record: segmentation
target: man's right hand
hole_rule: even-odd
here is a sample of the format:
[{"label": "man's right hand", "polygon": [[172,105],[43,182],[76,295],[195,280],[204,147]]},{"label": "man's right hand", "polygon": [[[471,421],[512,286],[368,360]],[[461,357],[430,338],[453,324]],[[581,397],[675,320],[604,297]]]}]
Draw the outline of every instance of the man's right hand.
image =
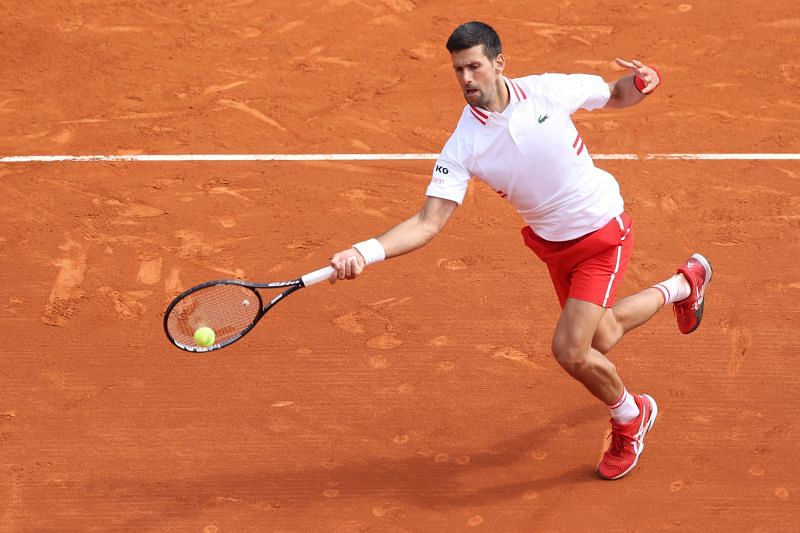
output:
[{"label": "man's right hand", "polygon": [[334,270],[329,279],[330,283],[335,283],[337,280],[354,279],[363,272],[365,265],[365,261],[362,255],[354,248],[349,248],[334,255],[330,261],[330,265]]}]

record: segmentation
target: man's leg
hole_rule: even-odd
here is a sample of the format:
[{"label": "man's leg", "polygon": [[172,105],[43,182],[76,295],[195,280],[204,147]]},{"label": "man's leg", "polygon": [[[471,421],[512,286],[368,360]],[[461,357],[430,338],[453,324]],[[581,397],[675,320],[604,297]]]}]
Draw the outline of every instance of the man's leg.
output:
[{"label": "man's leg", "polygon": [[640,292],[619,300],[612,308],[605,309],[592,340],[592,347],[604,354],[608,353],[626,333],[650,320],[664,305],[664,298],[661,292],[653,286]]},{"label": "man's leg", "polygon": [[682,333],[691,333],[699,326],[703,311],[703,298],[705,289],[712,277],[711,263],[701,254],[693,254],[678,270],[672,277],[647,289],[618,301],[612,308],[606,309],[598,324],[592,343],[593,348],[604,354],[608,353],[626,333],[646,322],[667,304],[675,303],[679,327]]},{"label": "man's leg", "polygon": [[[608,406],[612,414],[611,442],[598,466],[597,474],[604,479],[617,479],[625,475],[634,468],[644,448],[644,437],[651,428],[657,416],[656,402],[648,395],[632,395],[628,393],[613,364],[601,353],[591,346],[597,327],[606,315],[607,310],[599,305],[568,297],[559,320],[553,340],[553,352],[560,365],[573,377],[580,382],[596,397]],[[631,302],[643,306],[650,303],[648,296],[640,302]]]},{"label": "man's leg", "polygon": [[553,353],[560,365],[574,378],[580,382],[597,398],[611,406],[621,397],[624,387],[622,381],[617,373],[616,368],[604,355],[592,347],[592,340],[600,323],[604,318],[608,310],[599,305],[568,297],[560,317],[552,342]]}]

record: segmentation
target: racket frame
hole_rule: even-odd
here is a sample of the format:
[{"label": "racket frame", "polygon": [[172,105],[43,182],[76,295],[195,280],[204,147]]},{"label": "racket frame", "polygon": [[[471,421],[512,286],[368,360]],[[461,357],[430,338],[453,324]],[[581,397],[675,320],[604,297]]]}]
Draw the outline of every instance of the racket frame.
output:
[{"label": "racket frame", "polygon": [[[252,329],[271,308],[288,295],[302,288],[316,284],[330,278],[334,271],[333,267],[327,266],[292,280],[267,283],[256,283],[233,279],[225,279],[208,281],[190,288],[175,297],[164,312],[163,326],[166,336],[173,345],[185,351],[199,353],[213,351],[230,345],[242,338]],[[175,306],[185,297],[200,290],[215,285],[237,285],[251,290],[258,297],[259,310],[250,325],[244,329],[236,336],[221,343],[215,343],[209,346],[197,346],[184,344],[174,339],[170,333],[168,325],[170,315]],[[266,304],[258,289],[282,289],[286,288]]]},{"label": "racket frame", "polygon": [[[163,325],[166,336],[173,345],[185,351],[199,353],[213,351],[230,345],[239,340],[252,330],[265,314],[281,300],[290,294],[306,286],[301,277],[295,280],[267,283],[254,283],[233,279],[224,279],[208,281],[190,288],[175,297],[165,311]],[[257,296],[259,309],[251,323],[237,335],[220,343],[215,343],[209,346],[203,346],[187,345],[176,340],[170,333],[168,325],[171,312],[184,298],[194,293],[212,286],[220,285],[237,285],[251,290]],[[280,289],[286,288],[265,304],[264,299],[259,289]]]}]

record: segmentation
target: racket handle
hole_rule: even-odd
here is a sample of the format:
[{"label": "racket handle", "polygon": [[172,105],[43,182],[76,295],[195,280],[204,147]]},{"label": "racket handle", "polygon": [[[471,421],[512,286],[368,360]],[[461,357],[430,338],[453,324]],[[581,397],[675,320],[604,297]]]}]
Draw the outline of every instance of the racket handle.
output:
[{"label": "racket handle", "polygon": [[303,276],[300,276],[304,286],[309,286],[328,279],[334,271],[333,267],[328,266],[321,269],[314,271]]}]

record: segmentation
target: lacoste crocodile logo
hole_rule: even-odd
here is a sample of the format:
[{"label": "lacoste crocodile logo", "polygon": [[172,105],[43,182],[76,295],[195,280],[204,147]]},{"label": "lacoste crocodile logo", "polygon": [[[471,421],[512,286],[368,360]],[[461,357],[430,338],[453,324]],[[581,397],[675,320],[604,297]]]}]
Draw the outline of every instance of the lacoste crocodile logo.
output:
[{"label": "lacoste crocodile logo", "polygon": [[542,116],[539,116],[538,119],[538,123],[541,124],[546,121],[549,117],[550,116],[546,114]]}]

